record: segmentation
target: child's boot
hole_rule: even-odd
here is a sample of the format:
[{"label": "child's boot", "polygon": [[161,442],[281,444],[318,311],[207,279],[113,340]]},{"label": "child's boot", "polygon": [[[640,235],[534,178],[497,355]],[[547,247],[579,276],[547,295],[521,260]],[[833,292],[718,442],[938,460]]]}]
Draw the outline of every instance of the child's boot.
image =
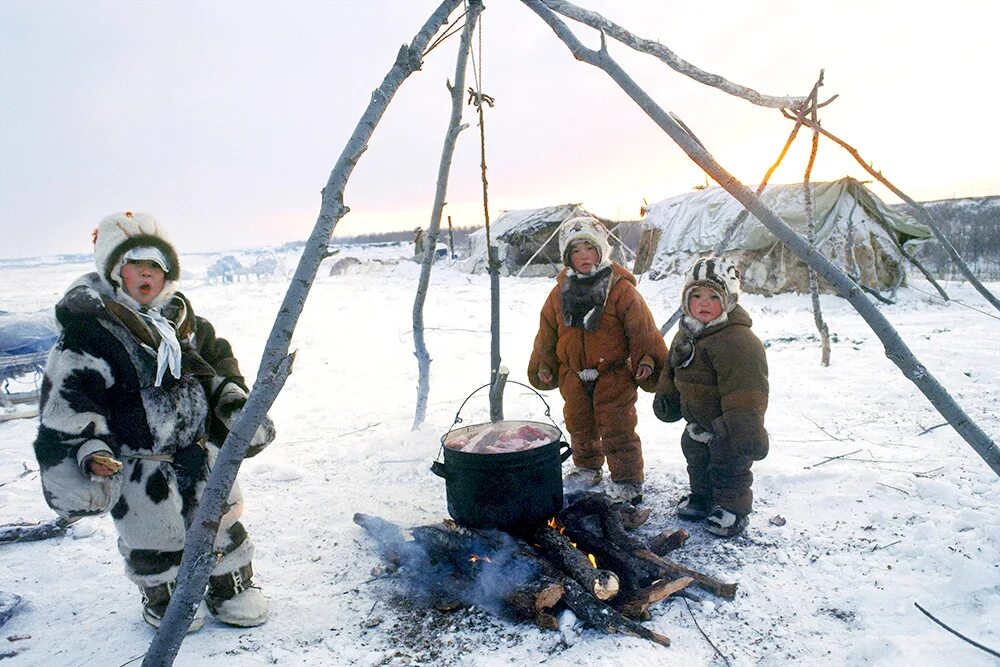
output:
[{"label": "child's boot", "polygon": [[731,537],[739,534],[743,532],[749,523],[748,516],[734,513],[717,505],[712,510],[712,511],[705,520],[706,530],[715,535],[723,537]]},{"label": "child's boot", "polygon": [[694,521],[699,521],[708,517],[712,510],[712,502],[710,497],[691,494],[682,497],[677,505],[677,514],[679,518]]},{"label": "child's boot", "polygon": [[601,468],[596,469],[579,467],[574,465],[564,476],[563,480],[564,492],[569,492],[585,490],[589,489],[595,486],[600,482],[603,473]]},{"label": "child's boot", "polygon": [[268,600],[263,595],[259,587],[254,586],[252,566],[248,564],[229,574],[211,576],[206,600],[209,609],[216,619],[225,624],[241,627],[254,627],[262,624],[268,619]]},{"label": "child's boot", "polygon": [[643,483],[640,481],[633,481],[629,481],[611,482],[608,489],[608,495],[615,501],[637,505],[642,502],[642,491]]},{"label": "child's boot", "polygon": [[[149,587],[141,586],[143,604],[143,619],[154,628],[159,628],[168,607],[175,585],[173,581]],[[201,602],[196,610],[194,617],[186,632],[192,633],[200,629],[204,625],[206,614],[205,602]]]}]

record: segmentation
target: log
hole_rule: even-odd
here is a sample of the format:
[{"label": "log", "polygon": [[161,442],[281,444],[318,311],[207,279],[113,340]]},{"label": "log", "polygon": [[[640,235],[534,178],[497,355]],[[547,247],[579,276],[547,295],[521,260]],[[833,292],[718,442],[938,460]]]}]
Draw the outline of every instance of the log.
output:
[{"label": "log", "polygon": [[598,516],[604,538],[616,546],[629,551],[644,549],[648,546],[639,539],[628,534],[625,526],[624,515],[626,503],[616,502],[603,493],[586,492],[572,494],[566,508],[559,513],[559,520],[566,525],[570,523],[578,524],[587,516]]},{"label": "log", "polygon": [[[630,551],[617,545],[606,539],[599,526],[597,516],[577,516],[569,515],[564,519],[561,513],[559,519],[564,521],[566,533],[577,545],[579,549],[595,555],[599,567],[613,571],[618,575],[623,589],[629,592],[639,591],[654,581],[663,577],[663,572],[657,565],[638,557]],[[640,546],[645,550],[645,545]]]},{"label": "log", "polygon": [[642,509],[637,508],[629,504],[625,505],[621,515],[624,527],[629,530],[634,530],[646,523],[651,513],[651,509],[647,507]]},{"label": "log", "polygon": [[558,626],[558,621],[549,611],[562,600],[565,593],[565,588],[560,582],[548,577],[542,576],[519,587],[506,596],[503,600],[509,609],[514,620],[533,623],[543,629],[556,630]]},{"label": "log", "polygon": [[681,547],[691,535],[684,529],[673,530],[667,529],[649,539],[648,542],[649,549],[648,550],[659,556],[664,556],[668,553]]},{"label": "log", "polygon": [[16,594],[0,591],[0,627],[2,627],[14,614],[23,601],[22,597]]},{"label": "log", "polygon": [[656,565],[660,568],[664,575],[675,577],[691,577],[696,584],[718,596],[727,599],[734,599],[738,584],[723,582],[711,576],[686,567],[675,562],[664,558],[649,551],[640,551],[635,554],[637,557]]},{"label": "log", "polygon": [[659,580],[642,590],[637,592],[628,599],[615,606],[620,613],[629,618],[645,620],[649,618],[649,607],[653,604],[662,600],[684,589],[695,581],[690,577],[683,577],[673,580]]},{"label": "log", "polygon": [[37,541],[65,535],[68,527],[79,519],[66,519],[62,517],[43,522],[22,522],[0,525],[0,544],[4,544],[22,542]]},{"label": "log", "polygon": [[620,587],[619,577],[613,572],[596,568],[584,553],[575,547],[569,539],[550,526],[546,525],[535,530],[531,537],[531,543],[541,555],[576,581],[600,600],[609,600],[618,594]]},{"label": "log", "polygon": [[664,646],[670,646],[670,641],[668,637],[650,630],[635,621],[627,618],[604,603],[597,600],[572,579],[567,577],[562,581],[565,588],[564,602],[576,615],[590,627],[610,634],[617,633],[633,636],[649,640]]}]

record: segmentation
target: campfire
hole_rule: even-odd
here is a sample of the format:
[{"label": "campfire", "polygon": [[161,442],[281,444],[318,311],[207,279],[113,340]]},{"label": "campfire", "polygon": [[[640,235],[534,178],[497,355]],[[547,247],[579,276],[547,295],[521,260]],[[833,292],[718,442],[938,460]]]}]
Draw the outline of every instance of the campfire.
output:
[{"label": "campfire", "polygon": [[734,598],[736,586],[680,565],[665,556],[683,545],[689,536],[685,529],[667,530],[645,540],[633,532],[647,521],[650,511],[619,503],[600,493],[585,492],[567,495],[565,508],[546,524],[521,531],[465,528],[448,519],[439,524],[412,528],[405,532],[394,524],[370,515],[356,514],[353,520],[376,539],[388,570],[397,571],[427,604],[443,611],[473,605],[504,619],[535,624],[544,629],[558,629],[557,612],[568,607],[585,625],[604,632],[628,634],[668,646],[670,639],[640,624],[650,618],[650,606],[673,595],[696,597],[687,587],[696,586],[726,599]]}]

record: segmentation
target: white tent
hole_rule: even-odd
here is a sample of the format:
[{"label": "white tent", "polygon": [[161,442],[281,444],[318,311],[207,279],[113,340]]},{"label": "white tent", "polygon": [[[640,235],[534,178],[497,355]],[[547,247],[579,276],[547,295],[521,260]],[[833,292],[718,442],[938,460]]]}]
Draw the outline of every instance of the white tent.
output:
[{"label": "white tent", "polygon": [[[813,183],[813,191],[816,245],[819,252],[857,278],[865,285],[877,289],[891,289],[905,280],[905,258],[900,248],[912,254],[918,245],[931,237],[931,231],[900,211],[892,210],[858,181],[847,177],[837,181]],[[716,187],[672,197],[645,207],[644,242],[636,272],[647,270],[654,280],[673,273],[683,273],[695,258],[712,253],[729,225],[743,209],[742,205],[723,189]],[[726,255],[735,260],[743,276],[744,290],[768,294],[792,291],[808,292],[807,267],[751,215],[743,222],[730,242]],[[760,199],[787,224],[805,237],[807,229],[802,184],[768,185]]]}]

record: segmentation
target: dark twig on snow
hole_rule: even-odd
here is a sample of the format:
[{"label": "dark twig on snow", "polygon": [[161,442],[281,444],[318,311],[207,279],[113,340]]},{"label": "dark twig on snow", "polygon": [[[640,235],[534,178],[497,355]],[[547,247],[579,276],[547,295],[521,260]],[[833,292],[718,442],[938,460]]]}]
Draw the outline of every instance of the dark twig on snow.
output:
[{"label": "dark twig on snow", "polygon": [[918,603],[914,602],[914,605],[926,616],[946,630],[975,647],[988,653],[996,657],[1000,657],[1000,652],[985,646],[965,636],[947,625],[938,619],[925,609]]},{"label": "dark twig on snow", "polygon": [[917,435],[923,435],[941,427],[948,426],[948,422],[943,422],[924,429]]},{"label": "dark twig on snow", "polygon": [[908,496],[911,493],[895,486],[879,482],[875,484],[896,490]]},{"label": "dark twig on snow", "polygon": [[877,545],[872,548],[872,552],[888,548],[895,545],[903,541],[901,540],[897,540],[885,545]]},{"label": "dark twig on snow", "polygon": [[731,665],[728,659],[711,640],[701,627],[693,613],[690,607],[690,604],[686,596],[681,596],[684,598],[684,602],[688,612],[697,629],[710,645],[719,657],[728,665]]},{"label": "dark twig on snow", "polygon": [[814,425],[818,429],[826,435],[835,440],[840,441],[844,441],[844,439],[836,436],[832,434],[828,431],[821,425],[809,417],[804,415],[803,415],[805,419]]},{"label": "dark twig on snow", "polygon": [[27,465],[22,462],[22,465],[24,469],[18,476],[13,479],[0,483],[0,487],[5,486],[25,477],[26,476],[32,473],[37,472],[37,469],[30,469]]},{"label": "dark twig on snow", "polygon": [[839,455],[827,458],[819,463],[808,466],[804,469],[809,469],[817,467],[825,464],[835,460],[842,459],[862,451],[862,449],[858,449],[856,450]]}]

